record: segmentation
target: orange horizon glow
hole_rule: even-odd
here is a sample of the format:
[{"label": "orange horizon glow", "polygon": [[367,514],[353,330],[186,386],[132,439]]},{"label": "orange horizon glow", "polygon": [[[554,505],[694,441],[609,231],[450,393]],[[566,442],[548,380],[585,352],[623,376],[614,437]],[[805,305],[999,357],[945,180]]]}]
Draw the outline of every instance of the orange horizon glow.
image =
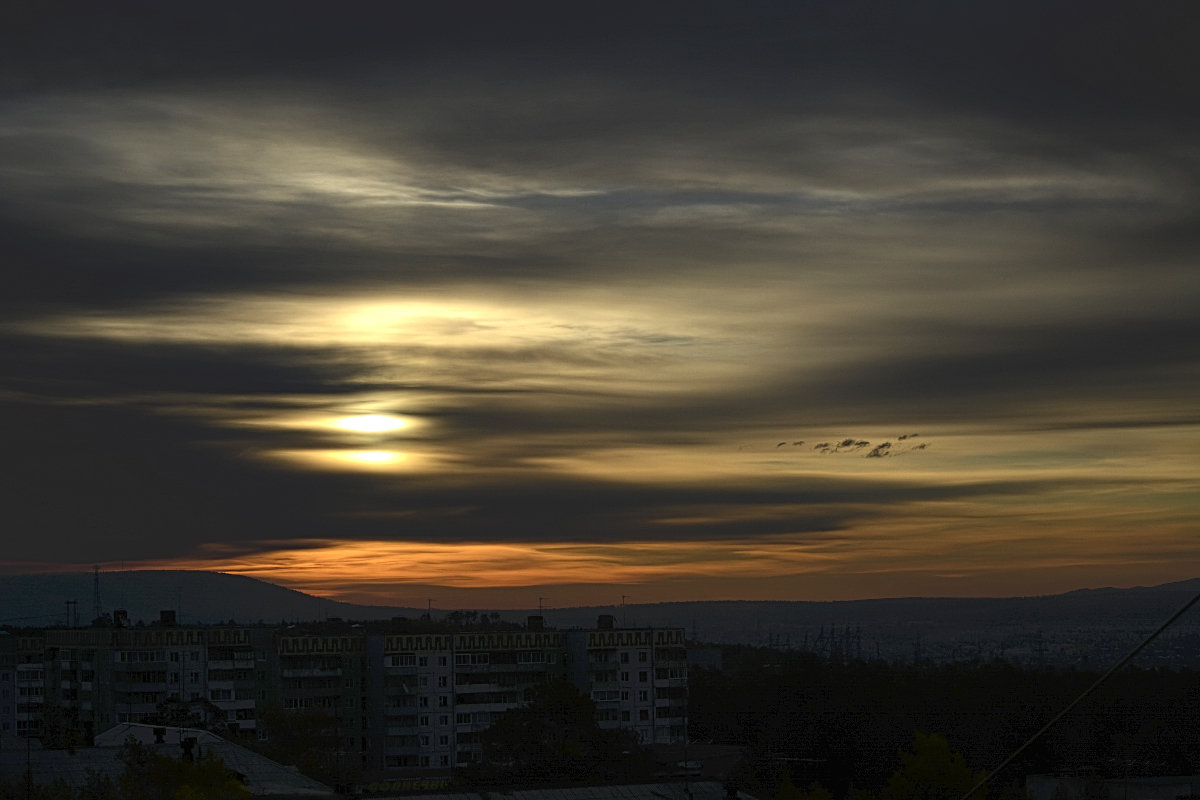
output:
[{"label": "orange horizon glow", "polygon": [[[329,599],[394,606],[397,593],[439,587],[462,600],[460,605],[511,606],[527,587],[547,587],[558,595],[585,598],[605,595],[602,586],[639,587],[647,602],[684,599],[847,599],[920,594],[906,587],[916,577],[962,595],[1006,596],[1005,582],[1063,591],[1143,576],[1146,583],[1193,577],[1200,565],[1151,557],[1132,560],[1115,535],[1100,536],[1090,549],[1073,552],[1043,545],[1036,531],[1024,538],[1025,558],[980,558],[983,552],[1009,553],[1013,537],[980,534],[973,543],[962,538],[959,555],[939,558],[936,568],[931,567],[930,551],[943,548],[945,539],[927,539],[924,546],[914,547],[905,524],[867,538],[858,532],[820,536],[808,542],[801,536],[765,536],[743,540],[595,543],[530,542],[452,543],[311,540],[260,544],[262,550],[240,554],[225,546],[204,547],[195,557],[121,564],[122,569],[204,570],[251,577]],[[1187,531],[1174,532],[1180,554],[1187,551]],[[1057,590],[1054,573],[1073,577]]]}]

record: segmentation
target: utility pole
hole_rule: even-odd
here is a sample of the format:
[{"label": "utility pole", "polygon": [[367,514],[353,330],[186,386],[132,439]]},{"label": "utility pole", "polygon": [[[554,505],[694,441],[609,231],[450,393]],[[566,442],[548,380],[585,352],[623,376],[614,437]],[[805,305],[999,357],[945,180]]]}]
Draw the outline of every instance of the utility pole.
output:
[{"label": "utility pole", "polygon": [[100,565],[94,565],[93,589],[94,599],[94,619],[99,619],[102,615],[102,607],[100,589]]}]

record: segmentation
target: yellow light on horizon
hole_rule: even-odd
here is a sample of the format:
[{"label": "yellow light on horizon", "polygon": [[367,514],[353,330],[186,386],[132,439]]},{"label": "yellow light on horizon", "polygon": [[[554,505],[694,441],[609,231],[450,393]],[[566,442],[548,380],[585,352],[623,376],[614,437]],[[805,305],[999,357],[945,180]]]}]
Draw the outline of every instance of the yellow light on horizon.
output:
[{"label": "yellow light on horizon", "polygon": [[384,414],[368,414],[344,417],[337,420],[335,424],[338,428],[359,433],[383,433],[395,431],[407,427],[409,423],[400,417]]}]

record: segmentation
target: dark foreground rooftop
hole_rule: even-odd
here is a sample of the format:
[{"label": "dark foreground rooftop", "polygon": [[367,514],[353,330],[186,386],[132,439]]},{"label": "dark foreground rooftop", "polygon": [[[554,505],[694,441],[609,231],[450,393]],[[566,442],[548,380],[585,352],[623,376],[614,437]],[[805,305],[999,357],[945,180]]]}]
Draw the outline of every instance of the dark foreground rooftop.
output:
[{"label": "dark foreground rooftop", "polygon": [[0,743],[0,774],[19,776],[29,767],[35,783],[46,784],[61,780],[74,787],[85,787],[89,772],[104,775],[116,780],[125,769],[125,764],[117,757],[122,744],[130,736],[161,754],[174,758],[181,757],[180,738],[196,737],[197,756],[210,751],[221,760],[227,768],[239,774],[246,788],[256,796],[313,797],[335,797],[330,788],[303,775],[294,768],[280,764],[254,752],[205,731],[185,728],[166,728],[162,743],[155,742],[154,726],[125,723],[96,736],[94,747],[82,747],[71,750],[43,749],[37,741],[6,737]]}]

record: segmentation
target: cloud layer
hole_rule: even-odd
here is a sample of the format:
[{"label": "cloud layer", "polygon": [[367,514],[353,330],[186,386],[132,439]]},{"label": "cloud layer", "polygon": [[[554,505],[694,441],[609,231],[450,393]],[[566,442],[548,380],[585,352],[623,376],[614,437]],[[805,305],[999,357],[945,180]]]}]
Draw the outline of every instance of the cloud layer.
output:
[{"label": "cloud layer", "polygon": [[[1101,3],[1082,21],[1064,5],[1020,3],[981,9],[930,1],[901,9],[853,3],[627,9],[528,5],[510,13],[467,3],[446,12],[365,5],[331,19],[302,11],[122,7],[104,18],[20,9],[0,51],[0,235],[8,266],[0,306],[0,401],[9,475],[0,492],[14,536],[7,569],[73,568],[95,562],[219,568],[261,575],[333,595],[378,599],[402,585],[511,588],[486,600],[521,605],[522,586],[653,586],[654,598],[1002,593],[1194,576],[1200,361],[1196,122],[1185,108],[1199,75],[1187,6]],[[374,415],[403,421],[387,431],[346,422]]]}]

